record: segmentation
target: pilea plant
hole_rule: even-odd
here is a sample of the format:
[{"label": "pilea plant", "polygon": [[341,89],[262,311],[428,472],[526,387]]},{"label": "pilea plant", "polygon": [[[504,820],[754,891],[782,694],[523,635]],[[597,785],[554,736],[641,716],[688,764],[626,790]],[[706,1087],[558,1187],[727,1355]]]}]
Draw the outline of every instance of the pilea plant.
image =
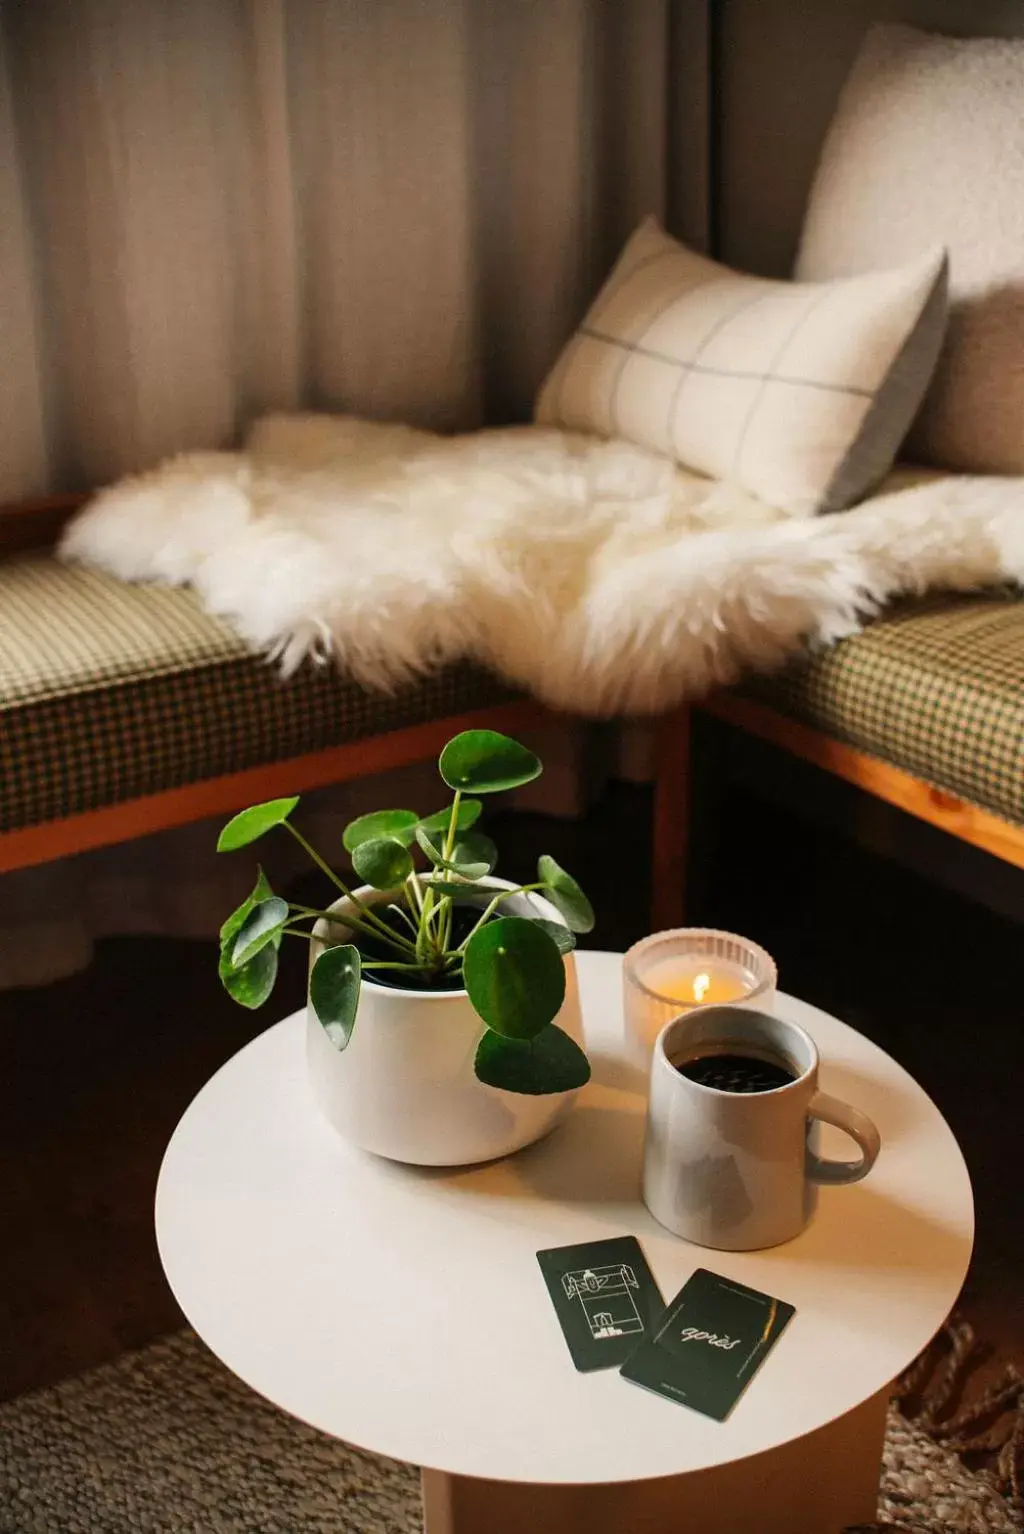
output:
[{"label": "pilea plant", "polygon": [[[362,975],[382,983],[423,990],[464,988],[484,1027],[475,1056],[475,1073],[481,1082],[513,1092],[540,1095],[578,1088],[590,1078],[585,1052],[554,1022],[566,994],[563,955],[575,946],[574,933],[588,933],[595,923],[591,906],[577,882],[547,854],[539,859],[537,881],[505,890],[487,882],[498,860],[494,842],[474,827],[483,808],[479,796],[516,788],[535,779],[543,769],[538,758],[518,742],[491,730],[471,730],[455,736],[441,752],[438,771],[453,795],[450,805],[424,818],[409,809],[382,810],[361,816],[346,827],[342,839],[358,880],[384,896],[371,902],[354,892],[297,830],[290,818],[299,801],[297,796],[262,803],[238,813],[221,831],[217,850],[230,852],[252,843],[277,826],[289,832],[350,903],[344,915],[289,902],[274,893],[261,869],[253,892],[221,928],[219,976],[228,993],[243,1006],[257,1008],[270,996],[276,979],[279,947],[285,936],[314,940],[312,925],[322,918],[346,929],[353,939],[324,947],[312,966],[308,991],[314,1013],[335,1047],[345,1049],[356,1023]],[[536,916],[504,915],[502,909],[512,896],[541,892],[567,925]]]}]

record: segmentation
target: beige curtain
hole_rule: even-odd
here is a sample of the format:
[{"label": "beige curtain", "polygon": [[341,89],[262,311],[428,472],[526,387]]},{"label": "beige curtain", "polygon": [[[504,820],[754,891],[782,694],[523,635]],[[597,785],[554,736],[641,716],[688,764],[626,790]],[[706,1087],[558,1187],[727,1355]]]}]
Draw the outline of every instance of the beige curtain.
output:
[{"label": "beige curtain", "polygon": [[615,250],[643,214],[664,211],[672,33],[670,0],[73,0],[7,0],[0,14],[0,501],[106,481],[184,447],[229,444],[253,415],[270,408],[325,407],[449,428],[524,416],[540,378]]},{"label": "beige curtain", "polygon": [[[329,408],[453,429],[526,417],[538,384],[624,239],[644,214],[669,212],[678,231],[699,240],[705,183],[702,117],[706,0],[0,0],[0,502],[103,483],[183,448],[231,445],[252,417],[268,409]],[[82,966],[103,931],[208,934],[240,895],[238,869],[213,853],[214,829],[205,825],[0,879],[0,985],[35,983]],[[315,813],[332,826],[389,795],[363,783],[318,799]]]}]

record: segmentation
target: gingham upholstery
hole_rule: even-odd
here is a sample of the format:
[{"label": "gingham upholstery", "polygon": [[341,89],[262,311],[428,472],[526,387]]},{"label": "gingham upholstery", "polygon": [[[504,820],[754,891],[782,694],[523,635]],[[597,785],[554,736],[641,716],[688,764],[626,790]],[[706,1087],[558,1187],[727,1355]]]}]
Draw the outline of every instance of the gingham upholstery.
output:
[{"label": "gingham upholstery", "polygon": [[226,625],[205,613],[192,593],[180,589],[125,584],[100,572],[64,566],[45,555],[0,563],[0,832],[25,827],[501,701],[513,695],[495,679],[467,665],[450,668],[427,681],[387,695],[368,692],[341,677],[334,667],[305,667],[286,683],[262,657],[252,655]]},{"label": "gingham upholstery", "polygon": [[937,596],[900,606],[855,637],[774,677],[746,684],[743,692],[825,733],[895,765],[922,780],[1016,824],[1024,824],[1024,602],[1015,594],[995,592],[976,596]]}]

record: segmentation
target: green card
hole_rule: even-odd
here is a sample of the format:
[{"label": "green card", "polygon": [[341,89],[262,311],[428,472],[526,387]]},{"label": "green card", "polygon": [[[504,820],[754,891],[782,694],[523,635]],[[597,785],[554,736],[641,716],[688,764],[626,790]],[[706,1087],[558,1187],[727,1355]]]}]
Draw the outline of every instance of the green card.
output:
[{"label": "green card", "polygon": [[724,1420],[794,1314],[793,1306],[732,1280],[698,1268],[657,1321],[655,1327],[621,1367],[623,1377],[720,1421]]},{"label": "green card", "polygon": [[583,1373],[621,1365],[663,1311],[663,1301],[636,1237],[628,1236],[539,1251],[536,1256],[576,1368]]}]

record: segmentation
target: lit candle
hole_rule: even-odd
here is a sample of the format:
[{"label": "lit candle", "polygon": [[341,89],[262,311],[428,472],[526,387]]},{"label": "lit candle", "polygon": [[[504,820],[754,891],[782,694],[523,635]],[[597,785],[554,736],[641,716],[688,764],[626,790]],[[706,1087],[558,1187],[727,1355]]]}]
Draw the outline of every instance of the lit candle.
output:
[{"label": "lit candle", "polygon": [[623,957],[623,1022],[627,1054],[646,1069],[657,1034],[674,1017],[690,1009],[719,1005],[753,1006],[770,1011],[775,993],[776,969],[773,960],[762,948],[744,937],[712,929],[683,928],[654,933],[634,944]]},{"label": "lit candle", "polygon": [[642,968],[640,979],[647,989],[683,1006],[724,1006],[747,995],[753,985],[753,978],[745,970],[722,959],[713,959],[707,954],[670,954],[662,959],[654,959]]},{"label": "lit candle", "polygon": [[645,987],[670,1001],[685,1005],[705,1004],[712,1005],[729,1004],[741,998],[753,988],[753,979],[746,971],[721,959],[705,955],[671,955],[653,960],[641,971],[639,978]]}]

